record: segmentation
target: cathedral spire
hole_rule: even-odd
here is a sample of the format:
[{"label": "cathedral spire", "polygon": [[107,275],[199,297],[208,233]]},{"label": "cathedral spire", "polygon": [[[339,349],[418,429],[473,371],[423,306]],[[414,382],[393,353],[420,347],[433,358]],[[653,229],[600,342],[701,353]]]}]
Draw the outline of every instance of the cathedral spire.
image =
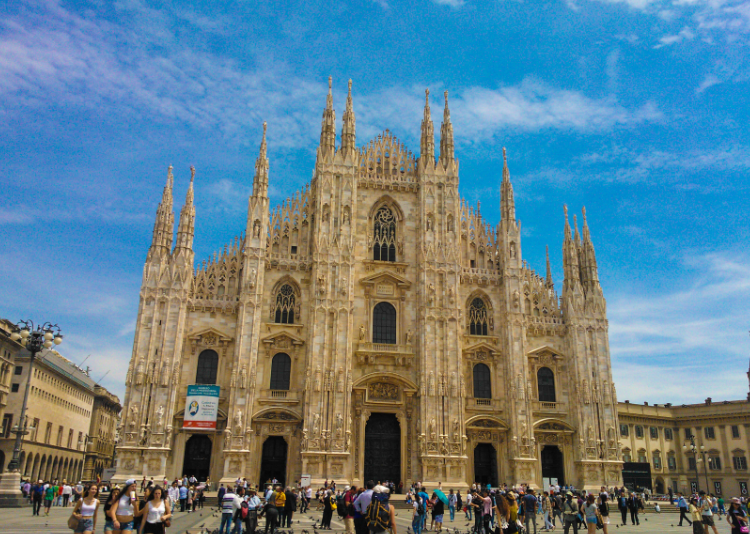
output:
[{"label": "cathedral spire", "polygon": [[598,270],[596,256],[587,221],[585,206],[582,210],[583,220],[583,242],[582,246],[583,258],[582,264],[586,270],[585,277],[585,281],[587,289],[596,291],[600,287],[598,277]]},{"label": "cathedral spire", "polygon": [[501,192],[501,219],[511,222],[515,220],[515,208],[513,188],[510,179],[509,168],[508,170],[506,149],[503,147],[503,166]]},{"label": "cathedral spire", "polygon": [[565,235],[563,249],[563,263],[565,279],[564,282],[564,290],[574,288],[580,284],[580,277],[579,258],[577,242],[579,238],[578,234],[577,225],[574,214],[575,238],[571,238],[571,229],[568,218],[568,211],[567,206],[564,206],[565,218]]},{"label": "cathedral spire", "polygon": [[454,159],[454,146],[453,129],[450,117],[450,113],[448,105],[448,91],[444,91],[445,102],[443,122],[441,128],[440,155],[440,160],[446,168]]},{"label": "cathedral spire", "polygon": [[429,89],[425,89],[425,101],[424,114],[421,126],[420,159],[425,165],[428,163],[432,166],[434,166],[435,156],[435,151],[434,130],[433,123],[431,118],[429,100]]},{"label": "cathedral spire", "polygon": [[341,138],[341,147],[340,149],[344,156],[353,156],[356,151],[355,119],[355,115],[353,109],[352,92],[352,82],[351,78],[348,82],[348,93],[346,103],[346,108],[343,117],[343,122]]},{"label": "cathedral spire", "polygon": [[547,288],[552,289],[554,288],[554,285],[552,277],[550,261],[549,254],[549,247],[547,244],[546,249],[546,282],[545,284]]},{"label": "cathedral spire", "polygon": [[267,196],[268,184],[269,162],[267,156],[267,143],[266,139],[267,123],[263,122],[263,134],[258,157],[255,166],[255,175],[253,183],[253,196]]},{"label": "cathedral spire", "polygon": [[194,191],[193,187],[195,174],[195,168],[192,166],[190,167],[191,175],[190,183],[187,191],[185,203],[181,211],[179,220],[176,245],[175,250],[182,249],[192,250],[194,231],[195,216],[194,197]]},{"label": "cathedral spire", "polygon": [[321,135],[319,152],[324,156],[332,156],[335,152],[335,142],[336,138],[335,127],[335,112],[333,108],[332,85],[332,77],[329,75],[329,88],[326,102],[326,106],[323,113],[322,120]]},{"label": "cathedral spire", "polygon": [[173,178],[172,167],[171,164],[168,168],[167,180],[163,192],[162,199],[157,209],[155,222],[153,232],[151,250],[161,247],[171,252],[173,241],[174,221],[173,202]]}]

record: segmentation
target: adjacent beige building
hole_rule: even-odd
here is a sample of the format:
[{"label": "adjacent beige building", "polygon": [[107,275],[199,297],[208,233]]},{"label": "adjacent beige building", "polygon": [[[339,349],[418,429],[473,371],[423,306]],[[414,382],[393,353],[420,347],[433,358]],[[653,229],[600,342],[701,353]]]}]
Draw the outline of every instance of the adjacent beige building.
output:
[{"label": "adjacent beige building", "polygon": [[[79,480],[83,474],[87,438],[91,436],[92,423],[97,396],[114,398],[101,403],[106,406],[98,411],[107,413],[101,418],[103,427],[114,436],[115,424],[111,422],[107,404],[119,404],[117,398],[103,392],[86,373],[55,351],[45,350],[37,355],[33,365],[27,414],[30,431],[23,441],[20,459],[21,476],[25,478],[50,480],[54,479]],[[15,357],[15,366],[5,417],[14,425],[19,420],[27,378],[29,373],[30,354],[23,348]],[[4,470],[12,458],[15,436],[7,431],[0,439],[0,469]],[[113,438],[108,433],[103,451],[108,451],[111,459]],[[92,451],[92,457],[98,458],[96,451]]]},{"label": "adjacent beige building", "polygon": [[[388,130],[358,147],[351,84],[339,138],[329,90],[311,183],[272,210],[269,206],[269,163],[264,129],[244,231],[212,257],[195,265],[192,247],[196,215],[192,178],[174,242],[173,178],[170,166],[143,272],[133,351],[127,378],[116,479],[189,475],[232,482],[239,474],[259,483],[272,478],[290,482],[307,473],[315,483],[330,479],[360,484],[367,479],[448,484],[463,489],[472,481],[542,484],[544,478],[588,488],[621,483],[617,404],[610,363],[606,303],[599,283],[596,257],[584,211],[582,235],[561,216],[564,279],[559,297],[547,261],[546,275],[537,274],[523,258],[521,233],[507,161],[502,169],[500,221],[490,224],[479,208],[461,199],[447,93],[437,149],[429,103],[426,99],[418,157]],[[184,430],[186,389],[189,384],[217,384],[221,388],[216,430]]]},{"label": "adjacent beige building", "polygon": [[[750,454],[750,400],[714,402],[709,398],[703,404],[679,405],[619,404],[620,444],[626,468],[624,475],[627,484],[629,463],[634,462],[650,470],[650,488],[657,493],[664,493],[670,490],[686,492],[697,488],[726,496],[748,495],[748,485],[750,478],[748,471],[748,458]],[[690,435],[698,448],[697,459],[690,450]]]},{"label": "adjacent beige building", "polygon": [[94,400],[86,447],[83,474],[83,480],[94,480],[101,475],[104,469],[112,466],[114,462],[117,431],[121,409],[119,398],[111,393],[101,386],[95,385],[93,390]]},{"label": "adjacent beige building", "polygon": [[[6,410],[11,389],[15,389],[14,383],[16,382],[15,375],[20,371],[20,367],[15,367],[15,355],[21,350],[22,346],[17,342],[9,339],[15,325],[4,319],[0,319],[0,419],[1,423],[0,430],[0,436],[10,436],[13,425],[18,423],[13,418],[13,414],[6,414]],[[4,458],[0,457],[0,472],[2,472],[5,466],[13,456],[7,458],[7,463]]]}]

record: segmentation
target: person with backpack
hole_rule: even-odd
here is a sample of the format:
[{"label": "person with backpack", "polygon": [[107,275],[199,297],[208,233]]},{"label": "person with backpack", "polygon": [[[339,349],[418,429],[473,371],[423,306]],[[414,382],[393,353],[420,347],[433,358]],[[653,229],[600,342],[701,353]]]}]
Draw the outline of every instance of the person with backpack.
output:
[{"label": "person with backpack", "polygon": [[367,526],[370,534],[380,534],[389,529],[392,534],[397,534],[397,530],[395,518],[395,507],[389,503],[389,489],[383,485],[378,485],[373,488],[372,500],[367,508],[366,518]]},{"label": "person with backpack", "polygon": [[346,511],[344,517],[345,528],[346,534],[354,534],[355,530],[354,520],[355,512],[353,504],[357,496],[357,486],[347,487],[344,496],[344,507]]},{"label": "person with backpack", "polygon": [[417,493],[414,497],[412,505],[413,506],[412,525],[412,529],[414,532],[414,534],[421,534],[423,527],[425,519],[424,517],[426,513],[426,507],[423,500],[421,496]]},{"label": "person with backpack", "polygon": [[331,522],[333,513],[337,508],[335,495],[334,497],[332,490],[326,489],[323,498],[323,513],[320,525],[321,529],[326,529],[331,530]]}]

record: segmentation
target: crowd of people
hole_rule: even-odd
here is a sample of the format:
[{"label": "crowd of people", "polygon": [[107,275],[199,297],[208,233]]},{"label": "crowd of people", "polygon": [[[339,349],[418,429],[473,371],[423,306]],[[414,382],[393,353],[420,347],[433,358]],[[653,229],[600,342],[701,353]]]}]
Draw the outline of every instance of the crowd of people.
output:
[{"label": "crowd of people", "polygon": [[[632,525],[640,525],[640,514],[650,497],[649,491],[633,492],[625,488],[602,488],[597,492],[580,491],[573,487],[553,485],[541,493],[527,486],[493,488],[474,483],[465,496],[451,488],[445,493],[441,486],[428,492],[418,481],[406,493],[406,503],[411,506],[411,528],[414,534],[443,531],[444,515],[448,514],[452,523],[458,513],[473,524],[472,534],[502,534],[550,532],[559,527],[564,534],[583,532],[593,534],[600,530],[607,534],[610,524],[627,525],[629,516]],[[313,507],[323,514],[315,529],[330,530],[334,513],[344,523],[346,534],[378,534],[387,530],[396,534],[395,511],[389,496],[404,489],[392,482],[368,482],[362,487],[348,486],[339,489],[333,480],[315,490],[298,482],[286,487],[271,479],[261,490],[239,477],[233,486],[226,489],[222,483],[218,489],[218,500],[221,513],[219,532],[223,534],[247,534],[259,531],[259,519],[265,519],[264,534],[273,534],[277,528],[292,528],[294,513],[306,513]],[[200,482],[193,476],[184,476],[170,482],[164,478],[161,485],[144,477],[138,493],[136,479],[127,480],[122,487],[114,486],[103,503],[104,532],[116,534],[165,534],[174,511],[190,512],[203,508],[210,481]],[[40,515],[42,505],[47,516],[52,506],[73,507],[69,524],[75,533],[94,534],[99,514],[99,491],[108,488],[95,482],[85,487],[80,481],[75,485],[62,481],[25,483],[21,490],[31,503],[33,515]],[[733,498],[726,508],[724,498],[702,492],[687,496],[670,492],[667,499],[681,510],[678,526],[692,526],[693,534],[719,534],[715,518],[725,517],[732,534],[748,533],[747,499]],[[619,522],[610,511],[610,505],[621,513]]]}]

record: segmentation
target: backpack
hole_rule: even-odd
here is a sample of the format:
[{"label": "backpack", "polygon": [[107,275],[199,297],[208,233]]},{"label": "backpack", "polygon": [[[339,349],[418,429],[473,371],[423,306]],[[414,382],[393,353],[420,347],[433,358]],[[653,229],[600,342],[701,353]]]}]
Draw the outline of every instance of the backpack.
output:
[{"label": "backpack", "polygon": [[367,509],[366,518],[366,523],[369,531],[374,534],[383,532],[390,527],[390,515],[389,506],[384,506],[378,499],[373,499]]},{"label": "backpack", "polygon": [[336,504],[334,508],[336,509],[340,517],[346,517],[348,510],[345,501],[345,496],[346,495],[342,494],[336,497]]},{"label": "backpack", "polygon": [[240,515],[243,520],[247,518],[249,509],[248,503],[244,501],[241,503],[240,514]]},{"label": "backpack", "polygon": [[424,504],[423,505],[422,499],[419,499],[417,507],[417,514],[420,515],[424,515],[426,512]]}]

